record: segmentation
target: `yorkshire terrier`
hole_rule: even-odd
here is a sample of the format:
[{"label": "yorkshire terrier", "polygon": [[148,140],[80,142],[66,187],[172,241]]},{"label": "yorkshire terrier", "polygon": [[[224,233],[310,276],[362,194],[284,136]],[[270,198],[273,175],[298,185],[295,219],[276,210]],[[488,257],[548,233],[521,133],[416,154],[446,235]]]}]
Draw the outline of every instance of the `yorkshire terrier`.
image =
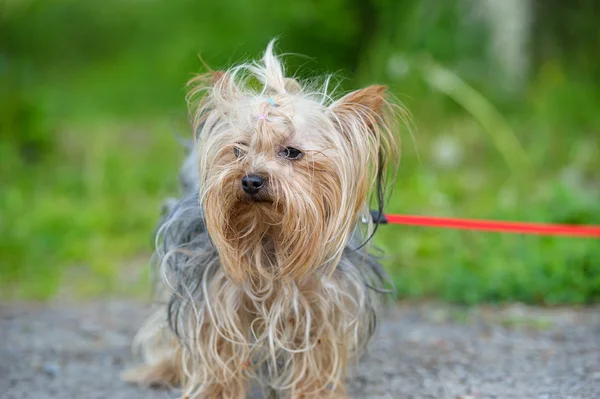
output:
[{"label": "yorkshire terrier", "polygon": [[254,384],[286,398],[347,398],[344,385],[349,366],[356,362],[376,329],[376,314],[390,280],[367,246],[378,224],[369,211],[370,198],[376,201],[380,215],[397,165],[396,131],[401,108],[390,101],[384,86],[370,86],[335,100],[329,89],[329,78],[318,86],[288,78],[270,42],[261,61],[242,64],[224,72],[212,72],[193,78],[188,96],[196,141],[181,174],[185,195],[173,204],[161,223],[157,236],[155,258],[161,282],[158,286],[159,308],[144,324],[133,342],[146,363],[123,374],[126,380],[147,385],[181,385],[183,398],[245,398]]}]

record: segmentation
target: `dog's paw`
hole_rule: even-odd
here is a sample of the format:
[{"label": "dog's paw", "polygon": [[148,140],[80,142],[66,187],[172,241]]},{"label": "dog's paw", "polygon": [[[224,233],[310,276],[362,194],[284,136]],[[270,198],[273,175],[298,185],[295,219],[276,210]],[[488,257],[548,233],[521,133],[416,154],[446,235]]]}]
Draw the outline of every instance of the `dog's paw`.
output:
[{"label": "dog's paw", "polygon": [[172,388],[180,384],[180,378],[178,370],[171,364],[164,363],[153,365],[145,365],[132,368],[125,371],[121,374],[121,379],[125,382],[147,387],[156,388]]}]

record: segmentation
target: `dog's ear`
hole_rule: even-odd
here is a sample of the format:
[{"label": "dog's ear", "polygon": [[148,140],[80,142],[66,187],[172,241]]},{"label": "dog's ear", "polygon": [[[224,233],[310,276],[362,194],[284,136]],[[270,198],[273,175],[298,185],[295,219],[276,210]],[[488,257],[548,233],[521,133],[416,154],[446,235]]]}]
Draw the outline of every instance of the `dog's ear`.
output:
[{"label": "dog's ear", "polygon": [[239,91],[231,77],[227,72],[217,71],[210,71],[194,77],[188,83],[189,90],[186,97],[187,102],[194,131],[197,136],[208,117],[215,111],[226,112],[233,107],[236,101]]},{"label": "dog's ear", "polygon": [[[398,122],[394,106],[387,99],[387,87],[382,85],[374,85],[350,93],[334,103],[330,106],[333,113],[333,120],[340,130],[341,134],[349,141],[353,159],[372,160],[373,165],[374,198],[378,212],[382,216],[389,186],[387,182],[389,178],[393,180],[398,160],[398,155],[396,145],[396,132],[398,128]],[[378,219],[376,225],[380,224]]]},{"label": "dog's ear", "polygon": [[231,100],[236,97],[239,91],[235,84],[227,72],[219,71],[211,71],[209,77],[210,81],[209,84],[211,87],[213,95],[220,96],[224,101]]},{"label": "dog's ear", "polygon": [[228,85],[230,82],[230,78],[228,74],[226,72],[222,71],[212,71],[209,73],[210,85],[215,86],[220,85],[218,86]]},{"label": "dog's ear", "polygon": [[352,92],[342,98],[331,105],[334,112],[340,119],[340,121],[348,121],[349,118],[354,118],[364,123],[372,130],[379,120],[383,120],[384,116],[386,103],[387,87],[383,85],[373,85],[368,87]]},{"label": "dog's ear", "polygon": [[191,79],[188,83],[188,87],[190,87],[187,97],[189,102],[193,102],[203,97],[208,93],[219,98],[222,101],[232,100],[236,96],[239,91],[227,72],[219,71],[211,71],[199,75]]}]

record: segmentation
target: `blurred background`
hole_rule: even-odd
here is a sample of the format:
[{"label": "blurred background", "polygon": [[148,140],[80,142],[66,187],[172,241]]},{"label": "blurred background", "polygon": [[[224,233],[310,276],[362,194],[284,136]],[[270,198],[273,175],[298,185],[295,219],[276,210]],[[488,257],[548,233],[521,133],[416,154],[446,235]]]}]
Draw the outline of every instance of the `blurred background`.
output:
[{"label": "blurred background", "polygon": [[[319,0],[290,1],[244,0],[86,0],[1,0],[0,5],[0,296],[15,299],[44,299],[56,296],[148,295],[147,262],[152,249],[152,233],[164,198],[177,194],[177,172],[184,154],[175,135],[189,136],[183,86],[193,74],[203,71],[198,55],[215,70],[260,55],[271,38],[277,36],[290,72],[305,77],[335,72],[346,91],[371,83],[386,83],[412,114],[414,133],[404,133],[402,149],[403,159],[388,212],[430,215],[564,223],[600,224],[600,3],[595,0]],[[397,285],[400,298],[434,298],[463,303],[518,301],[542,304],[582,303],[600,300],[600,240],[542,237],[452,231],[390,225],[382,226],[376,241],[385,251],[385,263]]]}]

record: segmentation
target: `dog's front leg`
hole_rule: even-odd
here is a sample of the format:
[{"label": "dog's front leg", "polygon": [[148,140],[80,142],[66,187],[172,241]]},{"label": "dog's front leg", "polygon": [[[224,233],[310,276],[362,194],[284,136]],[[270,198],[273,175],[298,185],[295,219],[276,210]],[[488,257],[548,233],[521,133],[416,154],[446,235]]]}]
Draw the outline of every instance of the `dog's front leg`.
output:
[{"label": "dog's front leg", "polygon": [[183,396],[184,399],[246,399],[247,390],[245,386],[241,386],[234,383],[232,384],[223,385],[219,384],[213,384],[202,388],[202,390],[196,394],[188,395]]},{"label": "dog's front leg", "polygon": [[[184,361],[187,365],[182,388],[183,394],[183,399],[246,399],[249,385],[246,369],[248,363],[237,359],[238,355],[235,349],[236,344],[219,337],[215,345],[209,345],[206,341],[204,347],[196,347],[194,356],[190,353],[184,353]],[[207,337],[216,332],[206,328],[203,336]],[[197,352],[204,352],[201,362],[197,356]]]},{"label": "dog's front leg", "polygon": [[295,354],[293,374],[294,372],[294,380],[298,381],[297,385],[292,388],[291,395],[291,399],[344,399],[348,398],[344,385],[346,373],[347,361],[347,354],[344,349],[337,345],[331,340],[324,338],[319,338],[316,345],[311,351]]}]

